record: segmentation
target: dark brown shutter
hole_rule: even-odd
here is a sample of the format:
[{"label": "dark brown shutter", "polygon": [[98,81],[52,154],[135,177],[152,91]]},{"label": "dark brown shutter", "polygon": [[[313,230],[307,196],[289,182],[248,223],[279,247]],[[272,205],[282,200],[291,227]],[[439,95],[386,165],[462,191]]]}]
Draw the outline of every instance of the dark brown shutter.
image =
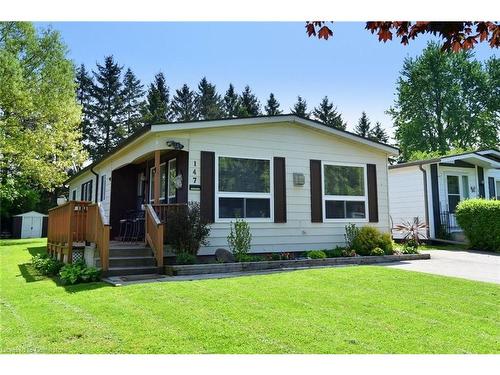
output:
[{"label": "dark brown shutter", "polygon": [[214,152],[201,151],[201,158],[200,166],[201,172],[201,179],[200,204],[201,218],[207,222],[214,223],[215,211],[215,153]]},{"label": "dark brown shutter", "polygon": [[493,177],[488,177],[489,194],[489,198],[491,199],[495,199],[496,195],[495,186],[495,178]]},{"label": "dark brown shutter", "polygon": [[485,198],[485,187],[484,174],[484,170],[483,168],[478,166],[477,168],[477,172],[479,188],[479,197],[481,198]]},{"label": "dark brown shutter", "polygon": [[188,152],[183,151],[179,151],[178,155],[175,157],[177,158],[176,162],[177,174],[182,176],[182,187],[176,191],[176,203],[188,203],[188,195],[189,175],[188,171],[189,165],[189,156]]},{"label": "dark brown shutter", "polygon": [[286,181],[285,158],[283,157],[274,157],[273,163],[274,167],[274,222],[277,223],[286,223],[287,219],[286,214]]},{"label": "dark brown shutter", "polygon": [[322,198],[321,175],[321,160],[310,160],[310,176],[311,210],[311,222],[318,223],[323,222],[322,205]]},{"label": "dark brown shutter", "polygon": [[378,204],[377,185],[376,164],[367,164],[367,175],[368,197],[368,204],[369,218],[369,222],[378,222]]}]

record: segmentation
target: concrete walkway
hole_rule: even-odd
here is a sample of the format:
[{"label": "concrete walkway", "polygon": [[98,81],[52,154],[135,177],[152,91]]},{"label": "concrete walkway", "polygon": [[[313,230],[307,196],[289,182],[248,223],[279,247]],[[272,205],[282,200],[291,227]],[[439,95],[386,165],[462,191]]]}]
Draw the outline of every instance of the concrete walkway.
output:
[{"label": "concrete walkway", "polygon": [[488,282],[500,284],[500,254],[472,251],[432,250],[427,252],[431,255],[431,260],[406,261],[388,264],[383,266],[397,268],[406,270],[422,272],[440,275],[458,277],[472,280]]}]

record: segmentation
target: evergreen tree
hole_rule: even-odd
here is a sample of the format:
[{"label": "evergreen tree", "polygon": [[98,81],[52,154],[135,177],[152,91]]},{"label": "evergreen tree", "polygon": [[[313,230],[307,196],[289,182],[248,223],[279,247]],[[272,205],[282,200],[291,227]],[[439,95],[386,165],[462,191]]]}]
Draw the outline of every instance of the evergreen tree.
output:
[{"label": "evergreen tree", "polygon": [[143,126],[142,111],[144,104],[143,97],[144,93],[143,86],[140,81],[134,74],[130,68],[128,68],[124,76],[122,93],[124,106],[124,127],[128,136]]},{"label": "evergreen tree", "polygon": [[216,86],[212,84],[207,81],[206,77],[203,77],[198,86],[198,92],[196,100],[199,115],[200,119],[204,119],[208,120],[213,119],[220,119],[223,115],[223,110],[220,96],[216,90]]},{"label": "evergreen tree", "polygon": [[154,76],[154,82],[150,84],[147,95],[147,99],[144,118],[148,124],[169,122],[171,119],[171,114],[169,89],[167,85],[164,74],[161,72]]},{"label": "evergreen tree", "polygon": [[180,90],[176,90],[176,95],[174,95],[172,103],[172,107],[175,118],[178,121],[192,121],[198,119],[198,115],[196,105],[196,100],[195,93],[190,90],[186,83],[184,84]]},{"label": "evergreen tree", "polygon": [[258,99],[251,91],[250,87],[247,85],[242,93],[240,97],[240,101],[241,105],[239,116],[242,117],[251,117],[260,115],[260,103]]},{"label": "evergreen tree", "polygon": [[300,96],[298,96],[298,99],[294,106],[291,110],[291,113],[298,116],[306,118],[308,118],[310,114],[307,111],[307,102]]},{"label": "evergreen tree", "polygon": [[92,156],[93,161],[111,150],[114,147],[124,138],[125,134],[123,125],[124,115],[124,106],[122,94],[121,72],[122,68],[114,60],[112,55],[105,57],[104,65],[97,64],[97,72],[94,71],[95,84],[93,90],[95,102],[91,106],[92,115],[94,119],[95,131],[93,135],[93,139],[96,147]]},{"label": "evergreen tree", "polygon": [[322,100],[319,106],[314,108],[313,115],[315,119],[321,122],[330,127],[336,128],[338,129],[345,130],[346,126],[345,122],[342,119],[340,113],[338,113],[336,108],[334,108],[333,103],[329,102],[328,98],[326,95]]},{"label": "evergreen tree", "polygon": [[354,130],[355,133],[363,137],[367,137],[371,134],[370,129],[370,122],[368,116],[367,116],[365,111],[363,111],[362,114],[361,118],[359,120],[357,125]]},{"label": "evergreen tree", "polygon": [[84,64],[81,64],[76,71],[76,96],[78,101],[82,108],[82,113],[80,125],[82,136],[82,143],[85,150],[91,154],[95,146],[92,136],[94,133],[92,117],[91,106],[94,100],[93,97],[93,89],[94,83],[91,75],[86,69]]},{"label": "evergreen tree", "polygon": [[224,112],[225,117],[237,117],[240,113],[240,100],[238,95],[235,90],[233,85],[231,84],[226,92],[223,100]]},{"label": "evergreen tree", "polygon": [[282,111],[278,109],[280,105],[279,103],[276,99],[273,93],[270,93],[269,100],[268,98],[267,104],[265,107],[266,114],[270,116],[278,115],[282,113]]},{"label": "evergreen tree", "polygon": [[386,143],[387,143],[389,138],[387,134],[379,122],[376,122],[376,124],[370,132],[369,137],[371,139],[379,142]]}]

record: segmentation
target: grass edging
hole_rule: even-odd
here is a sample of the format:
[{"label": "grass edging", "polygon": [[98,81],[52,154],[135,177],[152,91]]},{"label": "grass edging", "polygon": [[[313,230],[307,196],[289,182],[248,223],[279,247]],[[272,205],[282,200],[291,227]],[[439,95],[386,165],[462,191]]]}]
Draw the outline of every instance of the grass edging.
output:
[{"label": "grass edging", "polygon": [[286,260],[267,261],[232,263],[195,264],[193,265],[166,265],[164,268],[167,275],[175,276],[203,274],[224,273],[254,271],[288,268],[303,268],[342,265],[371,264],[412,260],[430,259],[430,254],[402,254],[400,255],[368,256],[356,257],[343,257],[320,259],[308,259]]}]

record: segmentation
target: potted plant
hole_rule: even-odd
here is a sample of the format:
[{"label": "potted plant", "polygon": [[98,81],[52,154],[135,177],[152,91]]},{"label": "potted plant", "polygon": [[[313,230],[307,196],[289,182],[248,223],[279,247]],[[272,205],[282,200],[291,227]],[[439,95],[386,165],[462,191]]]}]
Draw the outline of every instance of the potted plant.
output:
[{"label": "potted plant", "polygon": [[66,203],[67,201],[66,197],[63,195],[62,195],[57,198],[57,205],[60,206]]}]

